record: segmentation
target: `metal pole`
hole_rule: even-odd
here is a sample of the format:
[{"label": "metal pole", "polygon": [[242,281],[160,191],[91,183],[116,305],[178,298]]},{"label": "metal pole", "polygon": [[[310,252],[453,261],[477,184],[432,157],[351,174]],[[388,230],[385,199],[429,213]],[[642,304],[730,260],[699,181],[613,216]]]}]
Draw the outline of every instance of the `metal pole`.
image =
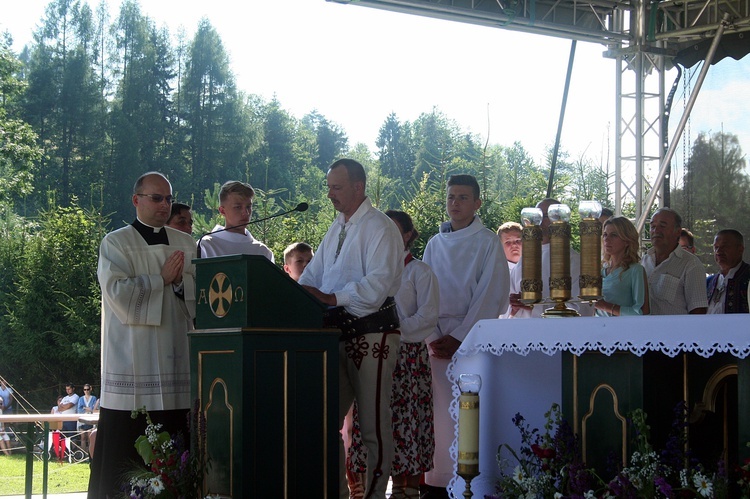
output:
[{"label": "metal pole", "polygon": [[654,201],[659,191],[658,187],[662,182],[665,176],[679,141],[705,78],[725,29],[729,22],[729,14],[725,13],[721,23],[716,33],[698,77],[693,91],[687,103],[685,111],[682,116],[666,154],[660,166],[660,169],[646,203],[642,205],[642,212],[637,223],[637,229],[639,233],[644,229],[650,206]]},{"label": "metal pole", "polygon": [[553,182],[558,153],[560,144],[561,136],[568,96],[573,65],[575,57],[576,45],[576,40],[572,40],[571,44],[568,67],[567,70],[562,103],[560,113],[552,160],[547,189],[546,198],[550,198],[552,195]]},{"label": "metal pole", "polygon": [[42,485],[43,489],[42,494],[43,499],[47,499],[48,488],[48,484],[49,452],[49,422],[45,421],[43,424],[42,452],[43,472],[43,480]]}]

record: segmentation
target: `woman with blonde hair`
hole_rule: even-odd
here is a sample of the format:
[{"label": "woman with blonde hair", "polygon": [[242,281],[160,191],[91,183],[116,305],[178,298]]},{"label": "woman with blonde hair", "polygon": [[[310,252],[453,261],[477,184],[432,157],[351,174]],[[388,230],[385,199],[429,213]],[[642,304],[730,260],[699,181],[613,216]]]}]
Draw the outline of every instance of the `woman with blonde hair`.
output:
[{"label": "woman with blonde hair", "polygon": [[603,225],[602,240],[604,255],[602,273],[603,280],[602,289],[603,299],[595,302],[596,316],[645,315],[650,313],[649,302],[648,282],[645,269],[640,263],[638,233],[635,227],[626,217],[616,216],[608,219]]}]

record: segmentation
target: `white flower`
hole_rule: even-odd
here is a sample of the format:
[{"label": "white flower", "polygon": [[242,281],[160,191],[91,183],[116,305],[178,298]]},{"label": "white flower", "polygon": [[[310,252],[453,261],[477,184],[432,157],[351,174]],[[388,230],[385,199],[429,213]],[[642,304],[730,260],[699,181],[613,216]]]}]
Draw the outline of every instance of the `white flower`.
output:
[{"label": "white flower", "polygon": [[166,441],[162,443],[161,448],[162,453],[167,454],[172,449],[173,445],[171,439],[170,441]]},{"label": "white flower", "polygon": [[595,495],[593,490],[589,490],[584,494],[584,498],[587,499],[595,499],[596,496]]},{"label": "white flower", "polygon": [[563,498],[563,494],[559,492],[555,492],[554,496],[554,499],[561,499]]},{"label": "white flower", "polygon": [[633,476],[635,477],[631,477],[631,482],[636,489],[640,491],[643,486],[643,482],[641,478],[637,476]]},{"label": "white flower", "polygon": [[713,487],[711,482],[701,473],[696,473],[693,477],[693,481],[694,485],[701,496],[706,497],[713,497]]},{"label": "white flower", "polygon": [[522,482],[526,477],[520,465],[517,465],[514,470],[513,473],[513,478],[516,483],[521,484]]},{"label": "white flower", "polygon": [[164,490],[164,486],[160,478],[161,477],[154,477],[149,480],[150,489],[154,494],[158,494]]},{"label": "white flower", "polygon": [[680,469],[680,484],[682,488],[687,488],[688,486],[687,470],[686,469],[682,469],[681,471]]}]

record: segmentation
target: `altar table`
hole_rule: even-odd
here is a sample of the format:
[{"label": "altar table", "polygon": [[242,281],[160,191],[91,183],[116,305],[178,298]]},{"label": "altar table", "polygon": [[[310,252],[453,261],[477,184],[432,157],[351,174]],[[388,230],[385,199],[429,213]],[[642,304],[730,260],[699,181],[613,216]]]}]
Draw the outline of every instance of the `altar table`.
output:
[{"label": "altar table", "polygon": [[[553,403],[561,404],[563,395],[562,370],[562,352],[578,355],[595,350],[609,356],[616,352],[628,352],[641,357],[648,352],[660,352],[672,358],[684,352],[692,352],[706,358],[720,352],[726,352],[739,359],[744,359],[750,355],[750,314],[729,315],[705,315],[559,318],[551,319],[500,319],[479,321],[466,337],[449,366],[447,375],[454,383],[454,400],[449,411],[456,422],[454,441],[450,451],[455,463],[457,452],[457,399],[460,391],[455,383],[461,373],[478,373],[483,380],[480,395],[480,475],[470,482],[475,497],[493,493],[500,470],[496,461],[498,446],[505,443],[517,450],[520,445],[520,434],[511,419],[520,412],[531,426],[543,430],[544,416]],[[460,497],[465,489],[464,479],[455,476],[448,488],[453,497]],[[740,381],[740,390],[750,399],[750,386]],[[504,355],[507,351],[517,355]]]}]

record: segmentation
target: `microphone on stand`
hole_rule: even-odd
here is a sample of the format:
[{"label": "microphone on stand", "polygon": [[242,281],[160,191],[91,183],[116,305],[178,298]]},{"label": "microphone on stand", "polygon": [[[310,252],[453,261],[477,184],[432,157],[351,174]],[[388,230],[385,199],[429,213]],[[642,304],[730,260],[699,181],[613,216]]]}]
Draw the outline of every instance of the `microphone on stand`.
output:
[{"label": "microphone on stand", "polygon": [[201,253],[201,243],[204,237],[217,233],[257,223],[271,219],[289,214],[293,212],[305,212],[309,207],[308,203],[304,202],[301,202],[293,209],[259,219],[250,221],[249,222],[228,227],[205,233],[200,236],[197,245],[197,258],[202,258]]}]

